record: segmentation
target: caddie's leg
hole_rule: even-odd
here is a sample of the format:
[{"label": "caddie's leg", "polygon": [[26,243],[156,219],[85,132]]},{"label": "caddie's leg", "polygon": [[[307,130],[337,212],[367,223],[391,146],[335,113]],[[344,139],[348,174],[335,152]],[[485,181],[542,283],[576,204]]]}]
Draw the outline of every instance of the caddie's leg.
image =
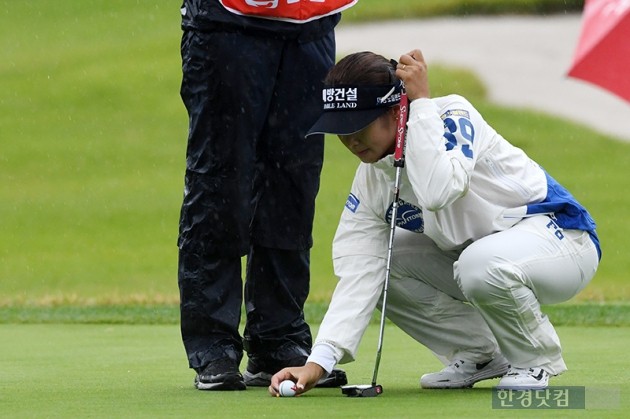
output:
[{"label": "caddie's leg", "polygon": [[267,373],[275,373],[277,369],[291,364],[303,365],[312,345],[311,331],[304,317],[303,307],[308,296],[310,275],[309,270],[309,251],[272,249],[257,246],[253,246],[248,258],[247,271],[248,279],[246,283],[244,296],[246,301],[247,325],[244,332],[244,343],[251,360],[255,357],[259,368],[264,368]]},{"label": "caddie's leg", "polygon": [[[272,95],[272,87],[259,80],[265,60],[258,60],[259,54],[271,55],[274,50],[264,40],[219,28],[206,32],[185,31],[182,40],[182,77],[181,96],[189,115],[189,125],[184,196],[181,211],[178,244],[180,250],[178,276],[181,304],[181,331],[190,366],[198,373],[195,382],[196,388],[206,390],[238,390],[246,388],[238,368],[244,351],[239,331],[242,300],[241,257],[249,248],[252,213],[252,184],[254,173],[257,136],[264,124],[265,116],[256,111],[267,106]],[[256,89],[248,88],[250,82],[256,84]]]},{"label": "caddie's leg", "polygon": [[548,318],[541,310],[540,304],[552,304],[568,300],[584,288],[592,278],[598,266],[597,251],[588,234],[583,231],[558,229],[548,216],[537,216],[525,220],[506,231],[491,235],[477,241],[464,250],[455,266],[455,275],[465,296],[479,310],[497,339],[502,351],[513,367],[520,368],[538,367],[553,375],[559,374],[567,369],[562,357],[560,342],[555,330]]},{"label": "caddie's leg", "polygon": [[[303,309],[310,287],[310,253],[316,196],[319,189],[321,168],[323,164],[324,138],[320,135],[304,138],[320,112],[320,93],[325,75],[334,62],[334,37],[332,33],[311,42],[287,41],[275,50],[282,52],[273,71],[273,94],[266,110],[268,114],[257,149],[254,205],[255,211],[251,226],[252,242],[248,256],[248,265],[245,289],[246,321],[244,341],[249,357],[245,379],[249,386],[268,386],[270,376],[284,367],[303,365],[311,349],[312,339],[310,328],[305,319]],[[301,81],[296,84],[296,74]]]}]

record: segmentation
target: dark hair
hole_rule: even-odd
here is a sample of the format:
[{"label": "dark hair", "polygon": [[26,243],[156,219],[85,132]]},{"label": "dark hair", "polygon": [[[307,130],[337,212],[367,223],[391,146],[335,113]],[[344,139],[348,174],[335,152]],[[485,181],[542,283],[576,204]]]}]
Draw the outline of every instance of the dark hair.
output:
[{"label": "dark hair", "polygon": [[387,85],[394,84],[397,79],[395,75],[395,68],[391,61],[382,56],[371,52],[365,51],[348,55],[339,61],[329,72],[324,81],[325,86],[352,85]]}]

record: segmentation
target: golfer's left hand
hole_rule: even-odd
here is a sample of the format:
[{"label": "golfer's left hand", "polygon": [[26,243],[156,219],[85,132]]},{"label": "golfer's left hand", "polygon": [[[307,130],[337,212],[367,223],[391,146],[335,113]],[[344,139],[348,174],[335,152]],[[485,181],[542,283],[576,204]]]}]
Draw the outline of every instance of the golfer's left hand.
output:
[{"label": "golfer's left hand", "polygon": [[271,383],[269,387],[269,394],[274,397],[279,395],[278,390],[280,383],[285,380],[290,380],[296,382],[296,395],[299,395],[313,388],[317,383],[325,374],[325,370],[316,363],[308,362],[305,366],[299,367],[291,367],[285,368],[276,373],[271,379]]},{"label": "golfer's left hand", "polygon": [[414,50],[402,55],[399,60],[396,71],[396,76],[403,80],[409,100],[414,100],[420,98],[430,98],[430,90],[428,80],[428,68],[422,53],[418,48]]}]

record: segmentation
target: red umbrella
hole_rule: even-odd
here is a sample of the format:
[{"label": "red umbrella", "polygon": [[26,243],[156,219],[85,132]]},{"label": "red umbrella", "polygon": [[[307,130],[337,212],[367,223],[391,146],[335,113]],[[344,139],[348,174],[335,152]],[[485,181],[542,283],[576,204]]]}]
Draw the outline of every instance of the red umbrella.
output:
[{"label": "red umbrella", "polygon": [[570,77],[583,80],[599,86],[613,93],[630,102],[630,0],[586,0],[583,14],[581,35],[574,56],[572,65],[568,73]]}]

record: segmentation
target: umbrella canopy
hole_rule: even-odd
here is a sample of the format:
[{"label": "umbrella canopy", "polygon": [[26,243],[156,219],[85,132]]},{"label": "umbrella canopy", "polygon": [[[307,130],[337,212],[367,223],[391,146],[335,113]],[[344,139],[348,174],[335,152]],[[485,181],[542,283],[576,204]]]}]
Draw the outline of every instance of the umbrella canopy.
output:
[{"label": "umbrella canopy", "polygon": [[581,33],[571,67],[568,73],[570,77],[583,80],[599,86],[630,102],[630,0],[586,0],[583,15]]}]

